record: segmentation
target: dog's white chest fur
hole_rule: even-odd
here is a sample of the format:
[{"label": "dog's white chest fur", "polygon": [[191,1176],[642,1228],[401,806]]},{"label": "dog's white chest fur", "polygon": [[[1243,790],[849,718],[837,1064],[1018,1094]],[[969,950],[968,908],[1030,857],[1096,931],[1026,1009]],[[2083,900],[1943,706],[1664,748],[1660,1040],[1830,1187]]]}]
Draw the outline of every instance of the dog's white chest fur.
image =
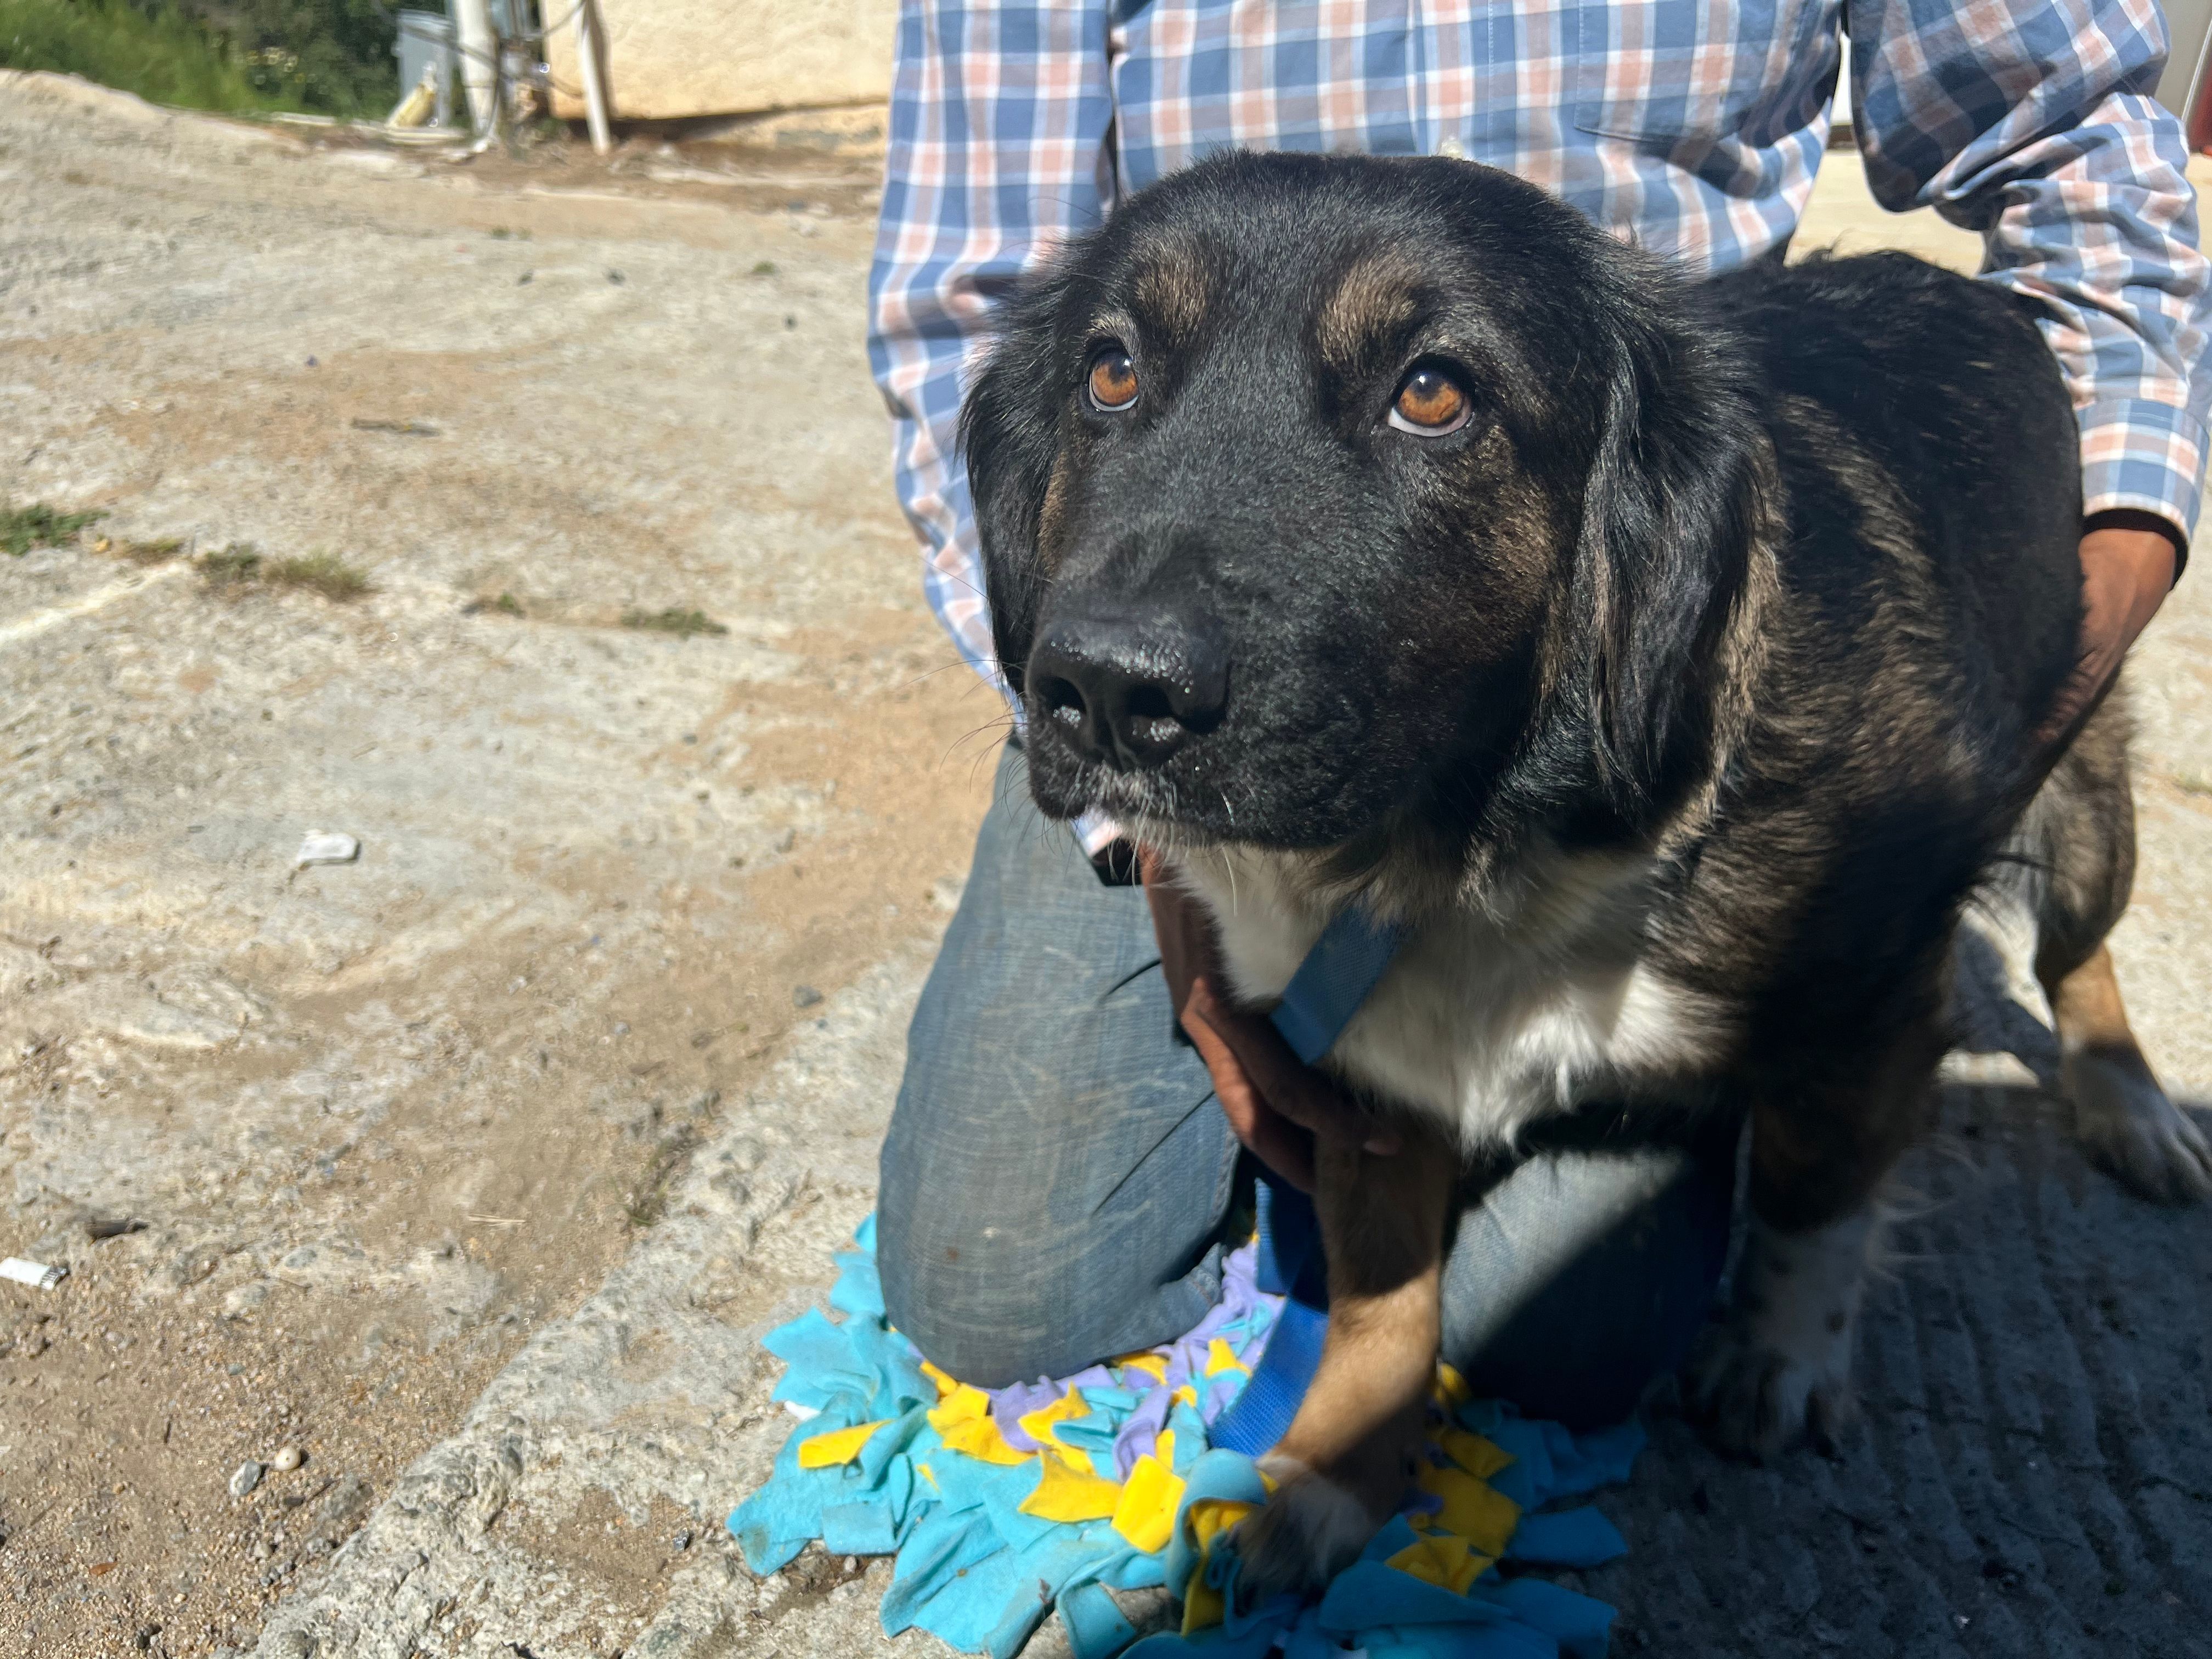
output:
[{"label": "dog's white chest fur", "polygon": [[[1553,854],[1532,861],[1503,913],[1462,908],[1419,928],[1331,1049],[1328,1064],[1349,1079],[1397,1103],[1425,1109],[1451,1127],[1468,1151],[1508,1143],[1532,1120],[1595,1097],[1684,1096],[1717,1061],[1733,1022],[1708,999],[1662,976],[1643,960],[1651,872],[1645,862],[1612,856]],[[1240,850],[1190,853],[1182,862],[1183,881],[1206,901],[1217,920],[1229,979],[1241,1000],[1265,1003],[1278,999],[1328,921],[1285,858]]]}]

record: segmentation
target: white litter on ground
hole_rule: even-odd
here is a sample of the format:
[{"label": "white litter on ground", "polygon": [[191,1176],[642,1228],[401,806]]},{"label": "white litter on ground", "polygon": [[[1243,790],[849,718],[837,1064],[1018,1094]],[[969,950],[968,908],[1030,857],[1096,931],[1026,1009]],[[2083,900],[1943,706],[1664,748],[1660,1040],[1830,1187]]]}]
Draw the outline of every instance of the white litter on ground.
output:
[{"label": "white litter on ground", "polygon": [[295,858],[295,867],[350,863],[358,858],[362,846],[357,838],[343,832],[310,830],[305,835]]},{"label": "white litter on ground", "polygon": [[0,1261],[0,1278],[20,1283],[40,1290],[52,1290],[67,1275],[68,1268],[61,1266],[52,1266],[22,1258],[9,1257]]}]

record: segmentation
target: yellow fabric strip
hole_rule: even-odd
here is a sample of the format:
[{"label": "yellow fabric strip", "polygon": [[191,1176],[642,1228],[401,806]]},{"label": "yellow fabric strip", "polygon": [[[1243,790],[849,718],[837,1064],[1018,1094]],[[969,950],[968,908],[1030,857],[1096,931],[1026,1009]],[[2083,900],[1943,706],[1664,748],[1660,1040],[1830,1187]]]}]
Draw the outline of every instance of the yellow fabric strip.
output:
[{"label": "yellow fabric strip", "polygon": [[1423,1581],[1464,1595],[1478,1577],[1492,1565],[1492,1559],[1474,1551],[1465,1538],[1447,1534],[1431,1534],[1389,1558],[1385,1565]]},{"label": "yellow fabric strip", "polygon": [[1431,1519],[1431,1529],[1453,1534],[1469,1541],[1480,1553],[1492,1557],[1501,1555],[1518,1522],[1520,1509],[1513,1501],[1463,1470],[1455,1468],[1423,1468],[1417,1475],[1417,1485],[1442,1499],[1443,1509]]},{"label": "yellow fabric strip", "polygon": [[891,1419],[886,1418],[817,1435],[800,1443],[797,1460],[800,1468],[817,1469],[848,1464],[857,1458],[873,1432]]},{"label": "yellow fabric strip", "polygon": [[1089,1476],[1092,1470],[1088,1455],[1060,1441],[1054,1429],[1057,1424],[1089,1416],[1090,1406],[1072,1386],[1062,1399],[1018,1418],[1019,1427],[1072,1471]]},{"label": "yellow fabric strip", "polygon": [[1216,1336],[1210,1341],[1205,1375],[1209,1377],[1231,1370],[1249,1374],[1249,1368],[1243,1364],[1224,1339]]},{"label": "yellow fabric strip", "polygon": [[1025,1462],[1036,1454],[1023,1453],[1006,1441],[994,1422],[988,1414],[979,1418],[956,1422],[939,1430],[945,1447],[988,1463],[1011,1467]]},{"label": "yellow fabric strip", "polygon": [[961,1385],[942,1370],[926,1360],[920,1362],[919,1368],[922,1373],[935,1387],[941,1400],[957,1391]]},{"label": "yellow fabric strip", "polygon": [[969,1385],[956,1384],[952,1390],[943,1397],[939,1405],[928,1413],[927,1420],[942,1434],[957,1424],[988,1418],[989,1399],[982,1391]]},{"label": "yellow fabric strip", "polygon": [[1430,1438],[1467,1473],[1486,1481],[1514,1462],[1512,1455],[1484,1437],[1450,1425],[1434,1431]]},{"label": "yellow fabric strip", "polygon": [[1448,1415],[1473,1397],[1472,1389],[1459,1372],[1450,1364],[1439,1361],[1431,1395]]},{"label": "yellow fabric strip", "polygon": [[1218,1626],[1224,1621],[1226,1612],[1225,1598],[1206,1581],[1203,1562],[1193,1572],[1183,1599],[1183,1617],[1180,1632],[1187,1638],[1197,1632]]},{"label": "yellow fabric strip", "polygon": [[1059,1522],[1081,1522],[1111,1517],[1117,1512],[1122,1492],[1121,1486],[1088,1473],[1079,1473],[1056,1459],[1042,1459],[1042,1474],[1038,1487],[1018,1506],[1020,1512]]},{"label": "yellow fabric strip", "polygon": [[1202,1498],[1194,1500],[1183,1513],[1183,1523],[1200,1559],[1186,1590],[1182,1632],[1184,1635],[1223,1624],[1227,1611],[1224,1596],[1205,1582],[1205,1565],[1216,1541],[1259,1506],[1234,1500]]},{"label": "yellow fabric strip", "polygon": [[1171,1536],[1175,1515],[1186,1485],[1151,1454],[1139,1458],[1125,1484],[1111,1521],[1114,1530],[1138,1550],[1153,1553],[1164,1548]]}]

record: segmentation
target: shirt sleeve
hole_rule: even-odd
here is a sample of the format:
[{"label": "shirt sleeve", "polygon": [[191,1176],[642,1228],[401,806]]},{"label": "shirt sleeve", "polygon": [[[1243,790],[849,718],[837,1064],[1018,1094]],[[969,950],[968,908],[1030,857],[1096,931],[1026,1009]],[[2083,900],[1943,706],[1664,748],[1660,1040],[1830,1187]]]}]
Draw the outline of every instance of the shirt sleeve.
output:
[{"label": "shirt sleeve", "polygon": [[896,492],[922,544],[924,594],[966,661],[1000,687],[968,480],[954,447],[965,362],[988,336],[992,313],[1025,269],[1068,235],[1098,224],[1113,196],[1107,0],[902,0],[896,32],[885,186],[869,283],[871,368],[892,416]]},{"label": "shirt sleeve", "polygon": [[2045,301],[2054,315],[2044,325],[2070,389],[2081,428],[2086,513],[2126,507],[2154,514],[2186,538],[2197,522],[2212,382],[2208,351],[2208,264],[2199,250],[2195,193],[2185,175],[2187,149],[2179,123],[2150,96],[2167,54],[2168,33],[2155,0],[1845,0],[1852,46],[1854,123],[1875,197],[1893,211],[1925,205],[1984,238],[1984,276]]}]

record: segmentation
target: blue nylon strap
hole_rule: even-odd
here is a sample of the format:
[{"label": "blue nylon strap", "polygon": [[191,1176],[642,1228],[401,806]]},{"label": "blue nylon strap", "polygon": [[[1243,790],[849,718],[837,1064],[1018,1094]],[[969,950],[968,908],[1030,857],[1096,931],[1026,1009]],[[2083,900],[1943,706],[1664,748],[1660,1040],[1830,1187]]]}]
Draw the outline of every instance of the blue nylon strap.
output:
[{"label": "blue nylon strap", "polygon": [[[1211,1429],[1211,1444],[1256,1457],[1273,1446],[1286,1431],[1317,1367],[1327,1330],[1327,1289],[1318,1223],[1310,1196],[1263,1172],[1258,1190],[1259,1288],[1287,1298],[1245,1389]],[[1300,1060],[1312,1065],[1328,1052],[1394,959],[1403,930],[1375,921],[1354,904],[1332,920],[1293,975],[1271,1020]]]},{"label": "blue nylon strap", "polygon": [[1401,945],[1401,928],[1377,922],[1356,904],[1347,907],[1329,923],[1294,974],[1270,1019],[1300,1060],[1311,1066],[1327,1054],[1389,967]]}]

